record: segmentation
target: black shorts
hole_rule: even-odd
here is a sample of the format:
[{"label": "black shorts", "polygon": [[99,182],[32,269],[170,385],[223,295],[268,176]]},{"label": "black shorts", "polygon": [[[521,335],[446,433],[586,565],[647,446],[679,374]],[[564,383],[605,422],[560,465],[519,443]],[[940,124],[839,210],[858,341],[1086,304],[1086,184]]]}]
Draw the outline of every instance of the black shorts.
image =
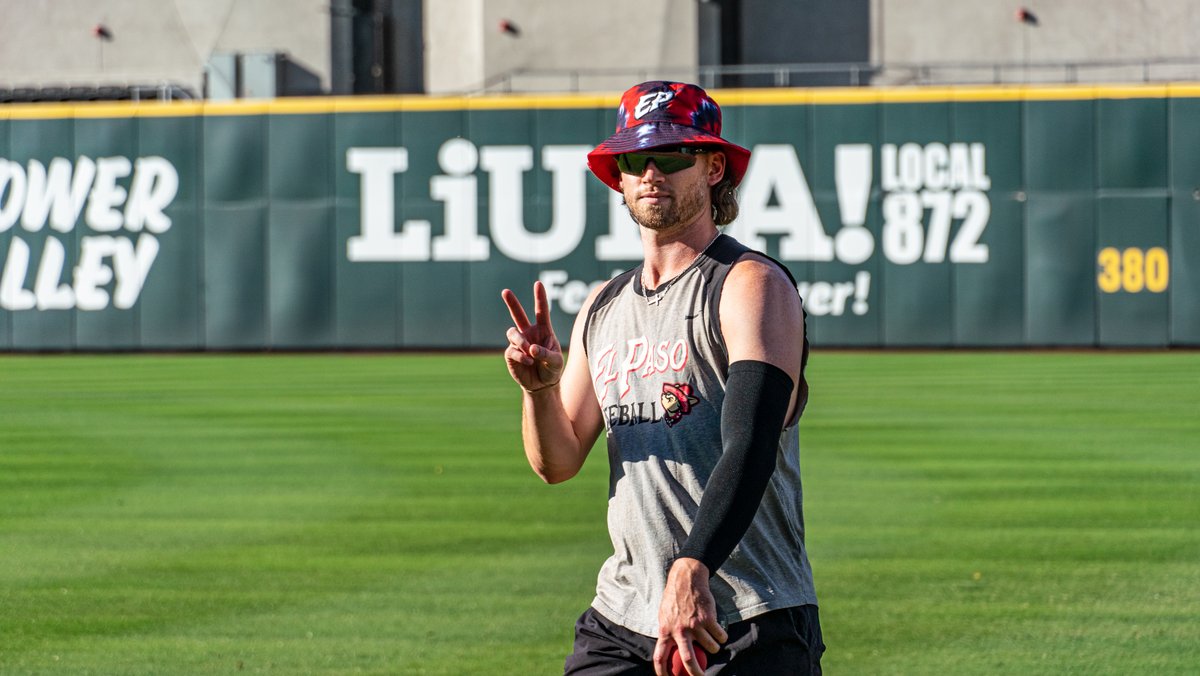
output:
[{"label": "black shorts", "polygon": [[[822,639],[817,609],[814,604],[772,611],[726,627],[729,638],[718,653],[709,656],[706,676],[821,675],[820,658],[825,649]],[[652,660],[656,639],[633,632],[608,620],[590,607],[576,622],[574,651],[566,660],[564,673],[571,676],[655,676]]]}]

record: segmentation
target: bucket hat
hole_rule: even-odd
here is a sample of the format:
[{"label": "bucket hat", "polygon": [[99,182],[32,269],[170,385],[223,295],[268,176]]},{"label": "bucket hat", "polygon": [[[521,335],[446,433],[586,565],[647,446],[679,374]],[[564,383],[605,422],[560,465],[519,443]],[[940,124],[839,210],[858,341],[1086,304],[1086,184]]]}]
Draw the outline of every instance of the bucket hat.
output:
[{"label": "bucket hat", "polygon": [[723,151],[727,159],[726,170],[736,186],[744,177],[751,151],[721,138],[722,120],[720,107],[701,87],[691,84],[666,81],[649,81],[634,86],[624,93],[617,109],[616,132],[588,154],[588,167],[602,182],[621,193],[620,173],[615,158],[621,154],[671,146],[704,146]]}]

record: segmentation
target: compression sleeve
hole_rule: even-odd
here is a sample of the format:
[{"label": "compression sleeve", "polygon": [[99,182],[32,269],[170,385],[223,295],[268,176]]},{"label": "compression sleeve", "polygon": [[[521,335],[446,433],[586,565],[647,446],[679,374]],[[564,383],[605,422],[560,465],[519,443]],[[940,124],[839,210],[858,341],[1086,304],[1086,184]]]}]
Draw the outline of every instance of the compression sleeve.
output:
[{"label": "compression sleeve", "polygon": [[694,525],[678,556],[699,559],[713,575],[725,561],[751,524],[776,465],[776,454],[793,386],[791,378],[781,369],[766,362],[747,360],[733,363],[729,368],[721,417],[722,455],[705,487]]}]

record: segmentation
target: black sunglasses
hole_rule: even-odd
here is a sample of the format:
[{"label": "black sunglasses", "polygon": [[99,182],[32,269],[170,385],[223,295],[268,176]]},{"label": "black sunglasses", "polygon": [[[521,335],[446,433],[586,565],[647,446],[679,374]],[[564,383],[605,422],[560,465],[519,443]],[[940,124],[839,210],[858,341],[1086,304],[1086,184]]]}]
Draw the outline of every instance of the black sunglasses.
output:
[{"label": "black sunglasses", "polygon": [[689,146],[681,146],[676,148],[657,148],[644,152],[620,154],[616,158],[617,166],[622,173],[641,176],[644,172],[648,163],[653,161],[657,169],[664,174],[671,174],[694,166],[697,155],[709,152],[704,148]]}]

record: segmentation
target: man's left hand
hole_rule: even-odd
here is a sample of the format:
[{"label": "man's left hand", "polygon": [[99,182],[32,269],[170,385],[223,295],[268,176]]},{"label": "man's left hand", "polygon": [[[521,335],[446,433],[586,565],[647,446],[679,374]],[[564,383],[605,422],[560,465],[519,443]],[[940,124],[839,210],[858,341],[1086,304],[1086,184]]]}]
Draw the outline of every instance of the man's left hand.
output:
[{"label": "man's left hand", "polygon": [[670,676],[670,645],[675,645],[690,676],[703,676],[702,671],[694,656],[693,640],[710,654],[716,653],[728,636],[717,620],[716,604],[709,587],[710,570],[697,559],[681,558],[676,560],[670,569],[659,611],[659,633],[653,659],[657,676]]}]

